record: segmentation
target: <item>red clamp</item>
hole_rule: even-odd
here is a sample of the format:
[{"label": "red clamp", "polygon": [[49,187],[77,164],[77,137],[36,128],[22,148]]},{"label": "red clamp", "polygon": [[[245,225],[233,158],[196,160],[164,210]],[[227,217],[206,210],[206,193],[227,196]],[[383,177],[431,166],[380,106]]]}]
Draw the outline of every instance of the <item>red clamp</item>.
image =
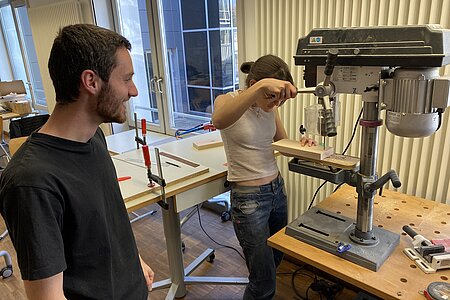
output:
[{"label": "red clamp", "polygon": [[214,125],[210,123],[207,123],[203,125],[203,129],[206,130],[208,130],[215,131],[216,129]]}]

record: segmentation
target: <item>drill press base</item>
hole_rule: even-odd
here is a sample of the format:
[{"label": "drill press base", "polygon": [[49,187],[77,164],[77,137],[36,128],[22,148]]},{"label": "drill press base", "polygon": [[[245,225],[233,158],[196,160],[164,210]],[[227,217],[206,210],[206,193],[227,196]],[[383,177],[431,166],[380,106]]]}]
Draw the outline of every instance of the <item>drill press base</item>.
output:
[{"label": "drill press base", "polygon": [[[355,224],[353,219],[315,207],[313,207],[291,223],[286,228],[286,234],[306,243],[341,257],[373,271],[377,271],[394,250],[399,243],[400,238],[398,234],[377,227],[373,228],[373,235],[378,242],[371,245],[364,245],[356,243],[349,238],[350,234],[354,232]],[[338,252],[344,250],[343,252]]]}]

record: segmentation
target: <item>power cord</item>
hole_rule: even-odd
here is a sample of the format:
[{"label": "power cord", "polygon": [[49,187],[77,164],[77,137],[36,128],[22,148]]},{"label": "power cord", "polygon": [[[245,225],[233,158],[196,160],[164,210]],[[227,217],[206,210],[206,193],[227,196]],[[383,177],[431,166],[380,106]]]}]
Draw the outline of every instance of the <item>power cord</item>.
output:
[{"label": "power cord", "polygon": [[196,205],[197,212],[198,216],[199,224],[202,230],[208,238],[216,244],[222,247],[234,250],[245,262],[245,259],[243,255],[235,248],[234,247],[222,244],[214,240],[205,230],[202,224],[200,212],[199,207],[199,205]]},{"label": "power cord", "polygon": [[312,276],[306,273],[302,272],[303,273],[299,272],[306,266],[303,266],[299,268],[292,273],[291,282],[292,288],[297,297],[298,297],[303,300],[308,300],[308,291],[309,287],[306,291],[306,297],[304,297],[300,294],[295,285],[295,277],[298,275],[296,274],[301,274],[312,278],[315,281],[313,282],[317,281],[317,277],[315,273],[314,276]]},{"label": "power cord", "polygon": [[316,190],[310,203],[308,207],[308,211],[311,208],[314,202],[317,195],[320,190],[328,181],[324,181]]},{"label": "power cord", "polygon": [[[358,123],[361,118],[363,112],[363,108],[361,108],[361,110],[355,123],[353,130],[352,135],[347,145],[342,153],[344,156],[347,151],[353,140],[356,133]],[[328,181],[324,181],[317,189],[314,194],[312,199],[308,207],[308,211],[311,208],[317,195],[320,190]],[[339,187],[343,185],[343,183],[341,183],[335,188],[333,192],[335,192]]]},{"label": "power cord", "polygon": [[342,155],[346,155],[345,154],[351,144],[352,140],[353,140],[356,133],[358,123],[361,118],[363,112],[363,108],[362,108],[358,117],[355,123],[353,130],[352,135],[349,142],[343,152]]},{"label": "power cord", "polygon": [[321,297],[322,293],[326,298],[328,300],[333,300],[339,292],[343,290],[343,286],[339,284],[330,282],[322,279],[312,283],[308,289],[310,288],[314,291],[319,293]]},{"label": "power cord", "polygon": [[[277,273],[277,275],[285,275],[292,274],[291,280],[292,288],[297,298],[304,300],[309,300],[309,294],[311,290],[319,295],[321,300],[323,295],[326,300],[332,300],[336,299],[337,294],[343,290],[343,286],[341,284],[332,282],[328,280],[321,278],[319,279],[317,275],[313,270],[309,269],[307,265],[303,265],[291,273]],[[295,285],[295,277],[300,274],[312,278],[312,283],[308,287],[305,292],[305,296],[301,295],[297,289]],[[303,272],[304,270],[312,273],[313,275]]]}]

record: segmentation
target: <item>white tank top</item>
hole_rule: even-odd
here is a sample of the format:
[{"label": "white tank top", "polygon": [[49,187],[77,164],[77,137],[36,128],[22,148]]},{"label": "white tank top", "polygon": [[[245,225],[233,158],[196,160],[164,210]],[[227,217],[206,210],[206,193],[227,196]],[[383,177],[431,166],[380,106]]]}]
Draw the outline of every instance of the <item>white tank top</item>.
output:
[{"label": "white tank top", "polygon": [[[252,180],[258,179],[273,175],[278,173],[278,169],[271,144],[276,133],[275,115],[275,111],[266,112],[257,107],[250,107],[235,123],[224,129],[219,130],[223,141],[228,164],[228,181],[233,182]],[[233,97],[238,95],[239,91],[227,93]]]}]

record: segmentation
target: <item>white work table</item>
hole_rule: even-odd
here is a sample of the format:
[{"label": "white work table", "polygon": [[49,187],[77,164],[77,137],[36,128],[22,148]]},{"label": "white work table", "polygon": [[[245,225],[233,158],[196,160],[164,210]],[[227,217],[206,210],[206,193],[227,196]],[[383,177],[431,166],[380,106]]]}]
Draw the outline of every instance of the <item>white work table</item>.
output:
[{"label": "white work table", "polygon": [[[224,186],[227,172],[226,159],[223,147],[218,147],[202,150],[198,150],[193,147],[191,143],[209,140],[213,138],[220,138],[220,133],[216,131],[208,133],[174,141],[156,146],[155,147],[149,146],[151,152],[157,147],[159,151],[169,153],[204,166],[208,168],[208,172],[191,178],[187,178],[177,183],[166,187],[166,197],[176,196],[175,206],[177,213],[227,191]],[[125,176],[129,176],[129,169],[135,168],[129,165],[139,166],[144,169],[142,149],[135,149],[133,150],[113,157],[119,177]],[[160,191],[152,192],[129,201],[128,192],[123,191],[127,209],[130,212],[161,200]],[[180,171],[175,167],[164,164],[165,157],[161,157],[162,162],[163,178],[171,177],[172,173]],[[152,153],[152,171],[154,174],[158,174],[154,157],[154,153]],[[117,160],[128,162],[126,170],[118,166]],[[143,173],[144,178],[139,180],[147,181],[146,172]],[[123,182],[121,186],[127,183]]]},{"label": "white work table", "polygon": [[[158,282],[153,285],[154,289],[170,287],[166,299],[182,298],[186,293],[186,284],[244,284],[248,282],[247,278],[225,277],[198,277],[188,276],[199,264],[213,255],[214,249],[208,249],[188,266],[184,268],[181,244],[181,233],[179,212],[203,202],[228,190],[224,186],[227,172],[225,152],[222,146],[203,150],[198,150],[193,147],[193,142],[201,142],[220,138],[220,133],[217,131],[174,141],[157,146],[160,153],[166,153],[199,164],[196,168],[207,171],[195,176],[187,177],[175,183],[168,181],[165,191],[168,209],[162,209],[164,230],[166,241],[169,267],[172,278]],[[131,185],[139,185],[139,189],[148,182],[146,170],[143,161],[141,149],[131,151],[112,157],[119,177],[133,175],[132,179],[124,181],[120,183],[127,210],[131,212],[148,205],[162,200],[160,190],[147,191],[143,193],[139,193],[138,196],[130,194]],[[166,163],[168,159],[177,164],[182,164],[166,156],[161,156],[161,165],[164,178],[174,178],[176,174],[181,172],[178,167]],[[158,174],[157,167],[152,165],[152,173]],[[152,154],[152,164],[155,164],[154,153]],[[150,150],[154,152],[154,147],[150,145]]]},{"label": "white work table", "polygon": [[[121,154],[136,149],[136,145],[135,138],[136,133],[135,130],[128,130],[122,132],[111,135],[106,136],[106,140],[108,147],[109,152],[113,155]],[[147,140],[149,144],[153,144],[157,143],[164,142],[164,140],[169,140],[173,138],[173,137],[166,135],[154,132],[147,132]],[[139,136],[141,137],[141,132],[139,129]]]}]

